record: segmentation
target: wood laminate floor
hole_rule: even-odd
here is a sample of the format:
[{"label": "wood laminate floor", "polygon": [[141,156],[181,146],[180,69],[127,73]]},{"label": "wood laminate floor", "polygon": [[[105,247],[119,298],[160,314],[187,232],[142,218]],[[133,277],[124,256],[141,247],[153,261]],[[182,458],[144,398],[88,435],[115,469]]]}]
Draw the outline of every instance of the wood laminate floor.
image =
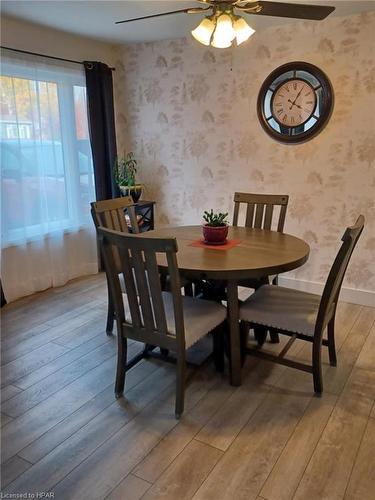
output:
[{"label": "wood laminate floor", "polygon": [[[229,386],[227,374],[218,375],[211,366],[196,370],[186,393],[186,410],[180,422],[174,419],[174,366],[155,361],[142,361],[127,374],[125,399],[115,400],[113,390],[116,353],[116,337],[105,336],[106,290],[104,275],[96,275],[21,300],[2,308],[1,429],[2,493],[21,493],[54,492],[54,499],[181,500],[252,500],[319,500],[324,499],[371,500],[375,499],[375,309],[346,303],[339,304],[336,328],[338,368],[330,367],[324,353],[324,372],[325,392],[322,398],[313,397],[311,378],[308,374],[254,359],[247,359],[243,374],[243,385],[237,388]],[[291,351],[296,359],[308,359],[311,347],[297,340]],[[140,347],[133,342],[128,348],[134,354]],[[268,349],[279,349],[279,345],[267,345]]]}]

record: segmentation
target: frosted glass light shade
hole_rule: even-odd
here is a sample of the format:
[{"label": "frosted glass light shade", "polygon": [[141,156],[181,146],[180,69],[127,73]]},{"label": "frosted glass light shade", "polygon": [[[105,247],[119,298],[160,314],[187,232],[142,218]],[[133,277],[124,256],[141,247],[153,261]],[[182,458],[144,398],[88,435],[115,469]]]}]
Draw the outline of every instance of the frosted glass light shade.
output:
[{"label": "frosted glass light shade", "polygon": [[238,45],[239,45],[247,40],[255,33],[254,29],[250,27],[244,19],[240,17],[234,21],[233,25],[236,35],[237,46]]},{"label": "frosted glass light shade", "polygon": [[232,40],[226,39],[221,39],[214,36],[212,42],[211,41],[211,46],[215,48],[227,48],[231,46],[232,44]]},{"label": "frosted glass light shade", "polygon": [[230,16],[226,14],[222,14],[217,18],[216,27],[215,32],[214,30],[213,40],[211,45],[218,48],[226,48],[230,46],[236,35],[236,33],[233,27],[232,20]]},{"label": "frosted glass light shade", "polygon": [[215,28],[215,23],[211,20],[208,18],[204,18],[201,22],[198,26],[198,27],[191,31],[192,36],[199,42],[207,46],[211,45],[210,44],[212,34]]}]

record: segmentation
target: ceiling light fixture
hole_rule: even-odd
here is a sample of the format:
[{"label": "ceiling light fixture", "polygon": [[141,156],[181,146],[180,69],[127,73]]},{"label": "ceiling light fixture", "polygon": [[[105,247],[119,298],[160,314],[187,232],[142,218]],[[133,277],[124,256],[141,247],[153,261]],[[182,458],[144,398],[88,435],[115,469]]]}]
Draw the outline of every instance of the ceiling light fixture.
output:
[{"label": "ceiling light fixture", "polygon": [[224,10],[220,10],[220,5],[211,17],[205,17],[197,27],[191,33],[192,35],[198,42],[207,46],[211,45],[216,48],[229,48],[235,39],[238,46],[250,38],[256,31],[248,25],[244,18],[233,13],[233,7],[225,5]]}]

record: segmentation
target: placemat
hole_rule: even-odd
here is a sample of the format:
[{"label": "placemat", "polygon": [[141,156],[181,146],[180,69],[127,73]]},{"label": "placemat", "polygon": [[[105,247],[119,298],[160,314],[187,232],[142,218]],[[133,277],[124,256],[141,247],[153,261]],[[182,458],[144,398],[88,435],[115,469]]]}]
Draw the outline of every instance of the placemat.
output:
[{"label": "placemat", "polygon": [[228,250],[240,244],[242,240],[238,239],[235,239],[227,240],[227,242],[221,245],[211,245],[204,243],[204,240],[200,239],[196,240],[189,244],[189,246],[204,248],[208,249],[221,250]]}]

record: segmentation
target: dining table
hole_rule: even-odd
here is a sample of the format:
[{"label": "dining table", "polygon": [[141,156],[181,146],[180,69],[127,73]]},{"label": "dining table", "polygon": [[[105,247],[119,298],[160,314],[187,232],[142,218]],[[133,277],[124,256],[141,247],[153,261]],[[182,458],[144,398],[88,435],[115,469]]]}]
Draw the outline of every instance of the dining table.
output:
[{"label": "dining table", "polygon": [[[227,313],[230,341],[230,381],[232,385],[237,386],[241,385],[241,363],[239,321],[238,283],[243,280],[255,278],[259,279],[293,270],[301,266],[307,261],[310,249],[308,244],[303,240],[292,235],[270,230],[231,226],[228,231],[227,244],[222,246],[215,246],[204,244],[202,234],[202,226],[167,226],[142,234],[146,237],[164,238],[171,237],[176,238],[178,247],[177,258],[178,267],[181,275],[192,280],[218,280],[226,283],[227,297]],[[164,255],[159,254],[158,259],[158,265],[162,272],[167,269],[167,263]]]}]

